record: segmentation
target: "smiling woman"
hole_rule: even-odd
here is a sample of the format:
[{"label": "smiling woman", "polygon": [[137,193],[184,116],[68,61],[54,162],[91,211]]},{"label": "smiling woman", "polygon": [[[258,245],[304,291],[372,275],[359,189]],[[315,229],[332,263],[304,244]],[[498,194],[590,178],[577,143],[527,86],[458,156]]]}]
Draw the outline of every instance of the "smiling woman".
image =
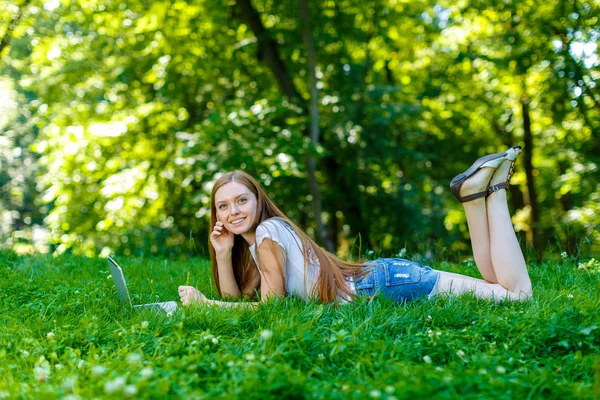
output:
[{"label": "smiling woman", "polygon": [[[511,224],[506,201],[506,189],[512,173],[514,162],[520,151],[519,146],[478,159],[468,170],[453,179],[451,186],[452,192],[464,206],[471,234],[475,260],[484,280],[435,270],[404,259],[380,259],[368,262],[354,263],[343,261],[321,248],[287,217],[269,198],[256,180],[242,171],[235,171],[224,174],[214,185],[211,195],[211,225],[213,229],[209,237],[209,243],[214,281],[220,295],[235,298],[255,294],[260,289],[261,301],[287,295],[324,302],[349,302],[357,295],[370,296],[381,294],[400,303],[411,300],[429,298],[442,293],[460,294],[470,291],[479,298],[521,300],[531,297],[531,284],[524,259]],[[210,300],[193,287],[180,285],[179,292],[183,305],[199,302],[226,306],[255,305],[259,303],[239,303]]]}]

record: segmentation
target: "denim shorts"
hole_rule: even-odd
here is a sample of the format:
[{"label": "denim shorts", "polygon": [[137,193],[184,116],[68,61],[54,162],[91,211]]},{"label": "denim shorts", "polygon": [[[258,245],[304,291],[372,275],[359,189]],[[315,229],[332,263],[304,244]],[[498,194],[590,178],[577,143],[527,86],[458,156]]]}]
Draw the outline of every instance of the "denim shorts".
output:
[{"label": "denim shorts", "polygon": [[379,293],[399,303],[420,299],[427,299],[436,293],[434,290],[437,284],[440,274],[439,272],[430,268],[408,260],[397,258],[382,258],[369,262],[364,266],[372,271],[361,280],[354,282],[357,295],[364,296],[373,296]]}]

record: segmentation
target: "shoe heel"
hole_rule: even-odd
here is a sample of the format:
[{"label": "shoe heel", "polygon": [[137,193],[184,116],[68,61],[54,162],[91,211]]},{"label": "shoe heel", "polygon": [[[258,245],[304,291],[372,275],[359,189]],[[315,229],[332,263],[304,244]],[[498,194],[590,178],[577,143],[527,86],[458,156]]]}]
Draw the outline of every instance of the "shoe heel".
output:
[{"label": "shoe heel", "polygon": [[488,167],[495,168],[499,167],[502,163],[504,161],[505,157],[499,157],[499,158],[488,161],[481,165],[479,168]]}]

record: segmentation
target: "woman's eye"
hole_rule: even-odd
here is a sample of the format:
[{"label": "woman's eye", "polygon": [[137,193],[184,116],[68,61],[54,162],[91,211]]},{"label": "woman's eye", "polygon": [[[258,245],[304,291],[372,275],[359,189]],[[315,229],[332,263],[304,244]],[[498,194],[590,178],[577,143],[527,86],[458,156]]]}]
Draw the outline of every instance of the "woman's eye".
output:
[{"label": "woman's eye", "polygon": [[222,204],[222,205],[219,206],[219,209],[224,209],[226,206]]},{"label": "woman's eye", "polygon": [[244,198],[243,198],[239,200],[240,203],[244,202],[244,203],[248,200]]}]

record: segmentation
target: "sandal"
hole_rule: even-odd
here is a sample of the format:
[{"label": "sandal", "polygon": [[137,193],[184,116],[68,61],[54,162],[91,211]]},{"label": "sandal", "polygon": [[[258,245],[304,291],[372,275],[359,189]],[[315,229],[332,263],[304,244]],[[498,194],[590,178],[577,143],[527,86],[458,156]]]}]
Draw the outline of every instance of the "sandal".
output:
[{"label": "sandal", "polygon": [[494,185],[489,185],[486,196],[487,197],[492,193],[499,190],[507,189],[510,184],[510,180],[514,172],[514,167],[515,161],[520,152],[514,150],[518,148],[519,150],[523,147],[519,146],[514,146],[507,150],[507,154],[506,159],[512,161],[509,170],[506,181],[502,183]]},{"label": "sandal", "polygon": [[509,155],[509,153],[517,154],[513,149],[521,146],[515,146],[507,151],[500,153],[496,153],[482,157],[477,160],[464,172],[453,178],[450,184],[450,188],[453,195],[462,203],[471,201],[480,198],[488,196],[489,187],[484,191],[472,194],[462,197],[460,195],[460,190],[463,184],[468,178],[472,176],[480,169],[486,167],[497,168]]}]

